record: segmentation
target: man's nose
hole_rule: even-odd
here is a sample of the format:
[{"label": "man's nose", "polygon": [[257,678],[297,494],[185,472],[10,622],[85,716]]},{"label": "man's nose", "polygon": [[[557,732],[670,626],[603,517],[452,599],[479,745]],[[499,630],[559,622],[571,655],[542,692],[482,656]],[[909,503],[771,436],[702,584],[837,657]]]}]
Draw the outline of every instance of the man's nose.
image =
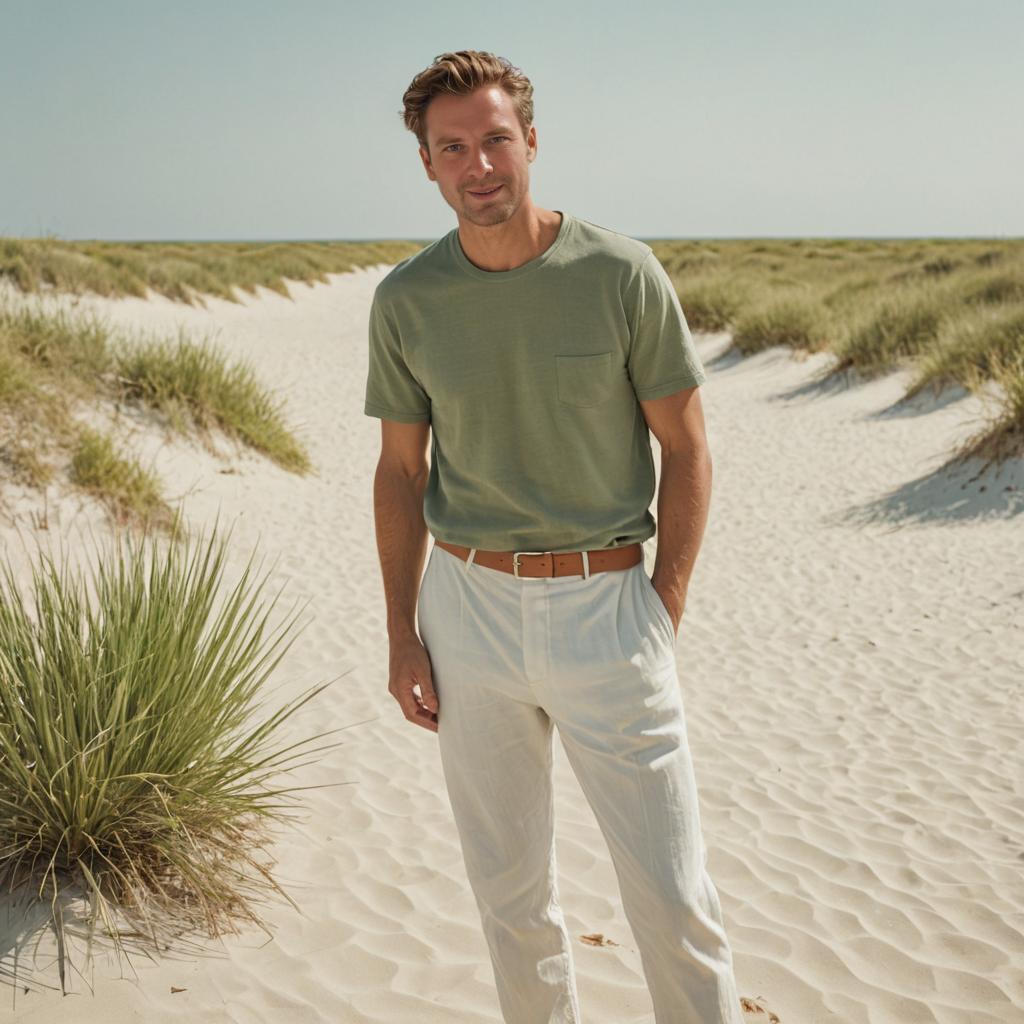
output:
[{"label": "man's nose", "polygon": [[484,149],[480,149],[475,154],[473,163],[475,169],[486,173],[494,168]]}]

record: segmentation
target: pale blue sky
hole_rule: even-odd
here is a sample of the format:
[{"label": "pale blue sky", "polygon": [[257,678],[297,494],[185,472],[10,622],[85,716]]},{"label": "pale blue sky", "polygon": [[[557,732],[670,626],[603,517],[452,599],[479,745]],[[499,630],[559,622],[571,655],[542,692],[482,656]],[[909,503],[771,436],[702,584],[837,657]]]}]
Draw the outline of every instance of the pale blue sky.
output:
[{"label": "pale blue sky", "polygon": [[402,94],[413,76],[443,51],[476,47],[506,56],[534,82],[539,153],[530,173],[534,201],[638,237],[1024,235],[1024,131],[1024,2],[1020,0],[687,0],[484,3],[423,2],[347,3],[250,0],[95,0],[85,2],[0,2],[0,234],[115,239],[435,238],[455,226],[455,216],[420,165],[415,140],[398,118]]}]

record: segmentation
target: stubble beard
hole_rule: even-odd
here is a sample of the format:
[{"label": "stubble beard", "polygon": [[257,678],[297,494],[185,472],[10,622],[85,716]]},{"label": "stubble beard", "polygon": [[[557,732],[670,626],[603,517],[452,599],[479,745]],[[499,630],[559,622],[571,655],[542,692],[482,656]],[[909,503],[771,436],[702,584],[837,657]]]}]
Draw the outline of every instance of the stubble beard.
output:
[{"label": "stubble beard", "polygon": [[[467,220],[480,226],[489,226],[505,222],[511,218],[518,206],[517,197],[510,195],[489,206],[482,208],[476,208],[472,205],[476,202],[470,196],[463,206],[463,213]],[[505,191],[509,191],[508,183],[504,183]]]}]

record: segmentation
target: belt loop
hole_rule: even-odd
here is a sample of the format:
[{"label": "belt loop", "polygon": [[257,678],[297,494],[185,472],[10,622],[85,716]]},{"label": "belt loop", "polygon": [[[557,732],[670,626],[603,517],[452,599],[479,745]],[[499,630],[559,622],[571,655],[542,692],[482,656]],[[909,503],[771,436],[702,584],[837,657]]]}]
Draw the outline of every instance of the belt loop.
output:
[{"label": "belt loop", "polygon": [[465,565],[464,572],[468,573],[470,567],[473,563],[477,548],[471,548]]},{"label": "belt loop", "polygon": [[581,552],[583,564],[583,578],[588,579],[590,574],[589,565],[589,560],[588,551],[584,550]]}]

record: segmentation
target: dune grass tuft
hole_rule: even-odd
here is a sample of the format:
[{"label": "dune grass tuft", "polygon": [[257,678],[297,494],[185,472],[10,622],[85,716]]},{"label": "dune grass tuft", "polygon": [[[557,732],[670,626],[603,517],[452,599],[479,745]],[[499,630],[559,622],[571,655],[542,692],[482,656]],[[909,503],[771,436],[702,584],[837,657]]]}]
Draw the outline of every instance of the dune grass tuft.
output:
[{"label": "dune grass tuft", "polygon": [[68,898],[89,898],[89,949],[100,925],[121,953],[126,935],[146,937],[159,945],[195,928],[216,936],[240,917],[261,924],[252,902],[273,889],[292,902],[257,857],[299,787],[273,787],[269,782],[299,757],[337,745],[306,748],[328,732],[282,746],[282,725],[328,683],[321,684],[266,716],[259,715],[261,688],[294,641],[291,618],[274,630],[268,625],[277,601],[260,598],[268,578],[254,579],[253,554],[230,591],[222,584],[228,539],[219,538],[215,523],[208,541],[187,537],[163,550],[156,540],[118,542],[102,551],[87,573],[40,550],[26,597],[8,564],[0,575],[0,881],[12,892],[29,885],[40,899],[50,896],[62,991],[68,958],[62,907]]},{"label": "dune grass tuft", "polygon": [[47,309],[39,305],[23,305],[15,307],[0,303],[0,352],[19,355],[36,370],[44,371],[57,380],[62,389],[74,388],[79,381],[91,379],[111,366],[109,331],[96,315],[78,315],[60,307]]},{"label": "dune grass tuft", "polygon": [[925,351],[916,367],[916,376],[907,388],[907,398],[928,388],[937,393],[944,387],[956,384],[977,391],[982,381],[996,379],[997,364],[1004,380],[1007,366],[1012,367],[1015,355],[1024,353],[1024,306],[1009,305],[995,308],[976,308],[954,311],[946,320],[935,345]]},{"label": "dune grass tuft", "polygon": [[865,376],[872,377],[912,361],[935,344],[949,306],[942,290],[908,285],[884,293],[872,303],[867,314],[850,325],[833,347],[837,360],[831,370],[834,375],[852,367]]},{"label": "dune grass tuft", "polygon": [[956,450],[954,458],[960,460],[979,458],[982,464],[975,478],[993,464],[1021,454],[1024,450],[1024,349],[1018,349],[1006,354],[997,352],[991,356],[991,367],[988,374],[974,366],[968,372],[968,386],[974,391],[984,395],[984,382],[991,378],[1000,388],[1000,397],[994,413],[989,415],[987,423],[962,443]]},{"label": "dune grass tuft", "polygon": [[1024,303],[1024,271],[1019,270],[1015,273],[1000,273],[975,276],[967,280],[960,286],[963,300],[967,303],[1015,303],[1020,304]]},{"label": "dune grass tuft", "polygon": [[741,314],[737,319],[733,334],[733,345],[744,354],[750,354],[777,345],[784,345],[808,352],[817,351],[827,347],[830,331],[828,311],[812,298],[783,296],[760,307]]},{"label": "dune grass tuft", "polygon": [[689,326],[695,331],[714,332],[726,330],[734,323],[747,302],[747,293],[743,287],[728,279],[696,277],[692,279],[686,275],[678,275],[672,278],[678,294]]},{"label": "dune grass tuft", "polygon": [[69,478],[71,483],[85,492],[96,496],[107,506],[117,524],[134,523],[145,529],[150,527],[169,528],[174,518],[173,511],[162,497],[160,481],[154,473],[140,465],[137,459],[119,454],[110,435],[88,428],[83,428],[71,459]]},{"label": "dune grass tuft", "polygon": [[180,333],[175,342],[164,339],[148,342],[132,341],[122,345],[115,356],[117,385],[123,398],[134,400],[159,411],[183,434],[192,428],[207,434],[214,427],[265,454],[284,468],[297,473],[307,473],[312,465],[308,453],[285,425],[282,402],[276,401],[258,381],[250,365],[242,361],[228,364],[221,353],[207,340],[197,344]]}]

